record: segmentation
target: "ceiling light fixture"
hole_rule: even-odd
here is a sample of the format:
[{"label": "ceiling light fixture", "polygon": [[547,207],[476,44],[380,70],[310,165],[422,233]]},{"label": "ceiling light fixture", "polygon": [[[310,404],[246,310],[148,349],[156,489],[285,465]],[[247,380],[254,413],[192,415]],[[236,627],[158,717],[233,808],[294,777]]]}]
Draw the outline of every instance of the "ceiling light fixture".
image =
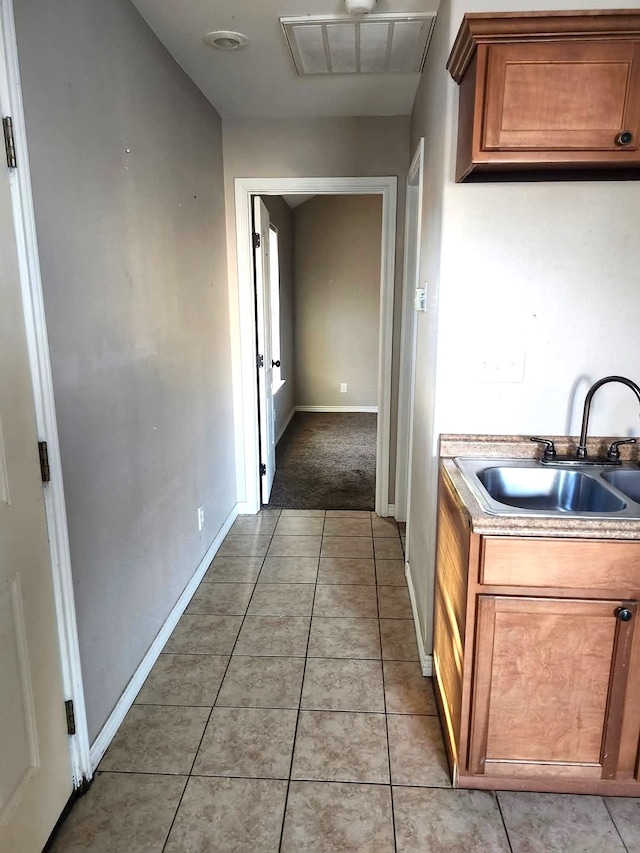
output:
[{"label": "ceiling light fixture", "polygon": [[362,16],[371,13],[375,7],[376,0],[345,0],[345,6],[348,14],[354,16]]},{"label": "ceiling light fixture", "polygon": [[232,31],[213,31],[205,35],[203,38],[204,43],[213,48],[225,51],[232,51],[246,46],[249,40],[246,36],[240,33]]}]

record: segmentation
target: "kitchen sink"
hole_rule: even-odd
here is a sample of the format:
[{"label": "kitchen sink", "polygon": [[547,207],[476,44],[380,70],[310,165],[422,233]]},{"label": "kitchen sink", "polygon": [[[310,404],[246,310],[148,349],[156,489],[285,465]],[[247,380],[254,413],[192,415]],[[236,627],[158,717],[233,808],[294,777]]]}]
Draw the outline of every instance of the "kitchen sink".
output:
[{"label": "kitchen sink", "polygon": [[619,511],[625,508],[625,502],[602,483],[586,474],[573,470],[521,467],[500,467],[488,467],[478,473],[478,478],[490,496],[498,502],[517,508],[558,512],[574,512],[607,513]]},{"label": "kitchen sink", "polygon": [[454,460],[468,486],[486,512],[496,515],[510,515],[565,516],[592,518],[627,518],[640,519],[640,469],[589,465],[582,468],[563,468],[561,463],[555,465],[532,459],[507,459],[458,457]]},{"label": "kitchen sink", "polygon": [[631,500],[640,503],[640,469],[636,468],[632,469],[618,469],[604,472],[601,477],[625,495]]}]

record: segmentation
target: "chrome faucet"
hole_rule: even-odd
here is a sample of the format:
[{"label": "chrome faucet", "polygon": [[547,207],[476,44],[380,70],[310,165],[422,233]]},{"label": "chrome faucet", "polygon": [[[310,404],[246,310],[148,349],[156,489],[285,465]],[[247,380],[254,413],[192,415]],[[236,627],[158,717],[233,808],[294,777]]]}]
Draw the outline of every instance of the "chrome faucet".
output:
[{"label": "chrome faucet", "polygon": [[[590,412],[591,402],[596,391],[603,385],[614,382],[624,384],[632,390],[640,403],[640,388],[636,383],[629,379],[621,376],[613,375],[599,380],[592,385],[587,394],[585,399],[579,444],[576,453],[576,457],[584,460],[587,456],[587,441],[588,423]],[[615,442],[616,445],[628,442]],[[635,443],[635,440],[627,440],[631,443]]]}]

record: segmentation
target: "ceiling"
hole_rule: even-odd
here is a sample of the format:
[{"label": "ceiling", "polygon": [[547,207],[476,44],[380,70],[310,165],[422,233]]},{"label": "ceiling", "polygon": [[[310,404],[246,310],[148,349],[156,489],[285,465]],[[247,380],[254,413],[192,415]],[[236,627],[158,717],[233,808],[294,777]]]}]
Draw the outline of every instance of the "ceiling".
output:
[{"label": "ceiling", "polygon": [[[280,17],[289,16],[346,14],[343,0],[178,0],[132,0],[153,31],[217,110],[223,118],[268,117],[276,118],[375,115],[408,115],[411,111],[419,79],[419,73],[297,76],[279,21]],[[235,51],[217,51],[203,43],[203,36],[214,30],[237,30],[249,37],[249,46]],[[436,12],[440,0],[378,0],[374,13]]]}]

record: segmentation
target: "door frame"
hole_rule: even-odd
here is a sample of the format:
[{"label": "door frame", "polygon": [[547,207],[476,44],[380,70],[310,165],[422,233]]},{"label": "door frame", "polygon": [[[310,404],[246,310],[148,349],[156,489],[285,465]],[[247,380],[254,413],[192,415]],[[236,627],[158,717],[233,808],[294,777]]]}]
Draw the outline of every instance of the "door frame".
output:
[{"label": "door frame", "polygon": [[395,494],[395,518],[410,523],[410,497],[413,433],[413,413],[415,398],[415,374],[417,351],[417,319],[414,304],[415,289],[420,286],[421,243],[423,210],[424,155],[424,137],[420,137],[406,178],[405,230],[401,335],[398,401],[398,419]]},{"label": "door frame", "polygon": [[378,373],[378,400],[375,511],[380,516],[389,516],[389,479],[393,314],[395,263],[397,180],[395,176],[360,177],[235,178],[235,217],[237,248],[238,290],[232,297],[238,307],[236,344],[233,355],[237,366],[234,372],[234,392],[237,490],[239,512],[251,514],[260,510],[259,442],[258,437],[258,401],[255,374],[257,360],[255,307],[253,290],[251,224],[251,196],[259,195],[313,194],[318,195],[381,195],[382,202],[381,262]]},{"label": "door frame", "polygon": [[9,173],[25,325],[38,440],[47,442],[51,480],[43,488],[58,632],[60,659],[65,700],[73,700],[76,734],[69,737],[70,765],[74,788],[81,788],[92,776],[90,749],[78,638],[66,512],[52,378],[31,184],[12,0],[0,0],[0,24],[3,59],[0,65],[0,99],[3,115],[10,115],[13,120],[18,166]]}]

